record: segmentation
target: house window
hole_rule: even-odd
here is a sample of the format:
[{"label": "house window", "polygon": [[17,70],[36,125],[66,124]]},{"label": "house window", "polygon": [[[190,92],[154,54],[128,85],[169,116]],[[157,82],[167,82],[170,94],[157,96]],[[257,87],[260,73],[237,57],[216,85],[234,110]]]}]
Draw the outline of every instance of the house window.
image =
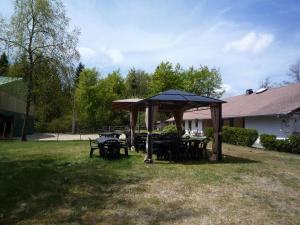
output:
[{"label": "house window", "polygon": [[188,124],[189,130],[193,129],[192,128],[192,121],[190,120],[189,119]]},{"label": "house window", "polygon": [[229,122],[229,126],[232,127],[234,127],[234,119],[232,118],[230,118]]},{"label": "house window", "polygon": [[196,119],[195,122],[195,127],[198,128],[198,119]]}]

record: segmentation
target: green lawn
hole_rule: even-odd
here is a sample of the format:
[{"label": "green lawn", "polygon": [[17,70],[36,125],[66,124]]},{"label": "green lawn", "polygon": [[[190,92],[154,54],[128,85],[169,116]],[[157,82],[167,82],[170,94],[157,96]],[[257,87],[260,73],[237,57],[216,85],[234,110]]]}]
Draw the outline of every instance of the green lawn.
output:
[{"label": "green lawn", "polygon": [[143,160],[143,154],[131,153],[130,157],[114,161],[106,161],[98,157],[88,159],[89,149],[89,142],[0,142],[0,224],[142,224],[277,224],[300,224],[300,155],[259,150],[229,145],[222,146],[225,157],[223,163],[199,163],[177,164],[158,161],[150,165],[144,165]]}]

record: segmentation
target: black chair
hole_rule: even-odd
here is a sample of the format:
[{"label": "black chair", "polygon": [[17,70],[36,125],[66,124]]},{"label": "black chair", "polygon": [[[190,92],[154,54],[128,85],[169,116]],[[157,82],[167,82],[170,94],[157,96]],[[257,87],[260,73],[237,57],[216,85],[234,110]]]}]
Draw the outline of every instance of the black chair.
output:
[{"label": "black chair", "polygon": [[201,158],[203,158],[203,154],[205,155],[205,159],[208,159],[207,144],[208,144],[210,140],[208,139],[203,140],[200,144],[200,150]]},{"label": "black chair", "polygon": [[137,135],[135,137],[135,141],[134,145],[136,149],[137,153],[139,150],[145,151],[146,149],[146,140],[143,136]]},{"label": "black chair", "polygon": [[89,137],[90,147],[90,157],[91,159],[93,155],[93,151],[99,149],[97,141],[93,140],[90,138]]},{"label": "black chair", "polygon": [[103,147],[104,145],[104,158],[109,159],[116,159],[120,157],[120,144],[118,140],[107,140],[106,142],[105,140]]},{"label": "black chair", "polygon": [[120,141],[120,148],[123,148],[124,150],[125,156],[128,156],[128,147],[127,140],[123,140],[125,141]]},{"label": "black chair", "polygon": [[171,147],[169,155],[170,155],[169,158],[170,161],[174,161],[176,162],[181,161],[185,160],[184,159],[185,154],[184,149],[185,151],[184,146],[180,140],[177,137],[175,138],[176,137],[172,138]]}]

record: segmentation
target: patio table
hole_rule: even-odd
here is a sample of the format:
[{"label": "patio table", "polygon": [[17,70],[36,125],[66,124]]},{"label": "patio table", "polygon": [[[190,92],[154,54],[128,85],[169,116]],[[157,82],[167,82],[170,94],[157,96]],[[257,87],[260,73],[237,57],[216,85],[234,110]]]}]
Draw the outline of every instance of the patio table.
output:
[{"label": "patio table", "polygon": [[122,141],[117,138],[114,137],[102,136],[98,138],[97,137],[96,141],[98,144],[98,146],[101,152],[101,149],[103,149],[103,147],[106,141],[113,140],[115,140],[119,142],[120,143],[120,147],[123,148],[124,148],[125,154],[127,157],[128,155],[128,148],[126,144]]},{"label": "patio table", "polygon": [[103,145],[106,141],[111,140],[115,140],[119,141],[119,139],[112,137],[104,136],[102,136],[96,139],[96,140],[98,144],[99,145]]}]

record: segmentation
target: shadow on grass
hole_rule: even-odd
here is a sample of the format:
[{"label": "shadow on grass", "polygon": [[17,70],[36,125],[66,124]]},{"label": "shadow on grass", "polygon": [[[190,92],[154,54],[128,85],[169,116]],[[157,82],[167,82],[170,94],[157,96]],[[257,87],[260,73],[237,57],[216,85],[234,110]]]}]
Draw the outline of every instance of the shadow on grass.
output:
[{"label": "shadow on grass", "polygon": [[111,187],[115,185],[120,186],[137,183],[142,179],[124,178],[113,169],[106,169],[112,164],[118,167],[127,167],[130,163],[130,156],[113,162],[102,160],[94,159],[81,162],[60,162],[54,159],[38,159],[30,160],[0,161],[0,224],[15,224],[22,221],[39,217],[45,213],[56,211],[62,207],[67,208],[71,213],[67,215],[59,215],[53,220],[60,219],[59,223],[70,223],[74,221],[80,222],[82,215],[86,213],[85,208],[95,209],[103,207],[109,202],[112,195],[115,191],[120,191],[121,189],[113,190]]},{"label": "shadow on grass", "polygon": [[[147,180],[152,179],[137,172],[131,171],[127,175],[121,172],[133,166],[141,157],[137,155],[131,155],[131,156],[112,161],[99,158],[83,159],[82,162],[73,162],[59,161],[55,159],[45,159],[21,160],[9,161],[7,158],[0,162],[0,224],[16,224],[21,222],[27,223],[33,220],[44,219],[37,223],[56,224],[95,224],[103,222],[107,224],[137,224],[141,223],[156,224],[162,221],[175,221],[179,219],[196,216],[198,212],[192,209],[181,208],[179,203],[175,200],[168,203],[161,202],[161,199],[146,199],[140,201],[151,201],[142,207],[138,201],[124,196],[139,195],[148,191]],[[157,210],[157,204],[163,204],[167,206]],[[135,211],[139,214],[128,214],[128,211]],[[106,213],[101,213],[106,209]]]},{"label": "shadow on grass", "polygon": [[195,160],[176,161],[169,161],[171,162],[160,160],[155,160],[155,163],[158,164],[163,164],[167,165],[168,163],[177,164],[191,165],[210,164],[237,164],[256,163],[260,163],[260,161],[239,157],[228,155],[223,154],[223,158],[222,161],[210,161],[209,159],[210,155],[209,154],[208,159],[203,159],[195,161]]}]

